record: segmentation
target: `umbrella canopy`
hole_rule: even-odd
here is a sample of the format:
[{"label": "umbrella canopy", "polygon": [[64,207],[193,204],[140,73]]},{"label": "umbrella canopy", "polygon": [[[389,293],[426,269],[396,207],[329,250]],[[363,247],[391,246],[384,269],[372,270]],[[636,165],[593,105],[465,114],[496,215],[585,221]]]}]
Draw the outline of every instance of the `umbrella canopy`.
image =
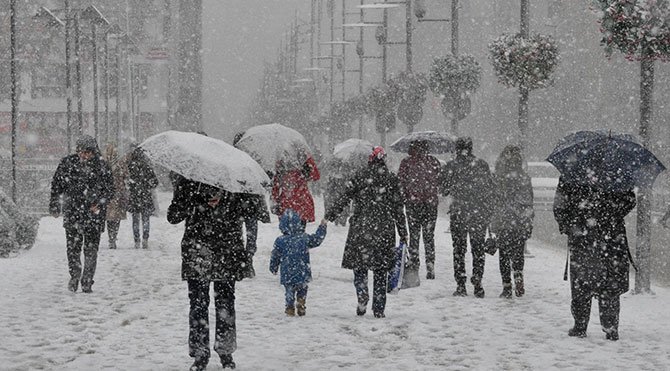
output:
[{"label": "umbrella canopy", "polygon": [[437,154],[449,153],[455,151],[455,144],[457,137],[451,134],[445,132],[427,131],[422,131],[420,132],[412,132],[400,138],[391,144],[390,148],[397,152],[403,152],[407,153],[409,150],[410,144],[415,141],[422,141],[426,143],[428,147],[428,153]]},{"label": "umbrella canopy", "polygon": [[579,131],[571,134],[560,140],[556,147],[548,157],[547,161],[553,164],[559,171],[567,182],[590,185],[609,191],[625,191],[637,186],[647,185],[651,186],[659,173],[665,170],[665,166],[657,159],[655,155],[641,144],[634,135],[617,133],[603,130],[595,131]]},{"label": "umbrella canopy", "polygon": [[153,162],[190,179],[214,186],[235,193],[265,194],[265,186],[270,185],[270,180],[260,165],[246,153],[220,140],[192,132],[166,131],[150,137],[139,145]]},{"label": "umbrella canopy", "polygon": [[246,152],[260,164],[263,169],[273,173],[278,162],[281,162],[287,169],[300,169],[311,154],[311,150],[302,134],[295,130],[279,124],[269,124],[256,126],[248,129],[236,144],[236,147]]},{"label": "umbrella canopy", "polygon": [[338,174],[342,174],[354,172],[366,166],[370,155],[374,146],[372,143],[366,140],[352,138],[335,145],[332,156],[326,161],[326,167],[330,170]]}]

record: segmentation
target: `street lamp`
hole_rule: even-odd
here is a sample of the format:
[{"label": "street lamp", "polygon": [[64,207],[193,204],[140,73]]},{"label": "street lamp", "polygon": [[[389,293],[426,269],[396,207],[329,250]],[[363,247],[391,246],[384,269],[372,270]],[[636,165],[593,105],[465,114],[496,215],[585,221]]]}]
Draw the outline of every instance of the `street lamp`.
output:
[{"label": "street lamp", "polygon": [[[106,143],[109,142],[109,97],[110,93],[109,86],[109,37],[113,35],[117,35],[122,32],[121,28],[117,24],[113,24],[104,31],[104,75],[103,79],[104,83],[104,89],[105,113],[104,140]],[[117,90],[117,97],[118,95],[118,88]]]}]

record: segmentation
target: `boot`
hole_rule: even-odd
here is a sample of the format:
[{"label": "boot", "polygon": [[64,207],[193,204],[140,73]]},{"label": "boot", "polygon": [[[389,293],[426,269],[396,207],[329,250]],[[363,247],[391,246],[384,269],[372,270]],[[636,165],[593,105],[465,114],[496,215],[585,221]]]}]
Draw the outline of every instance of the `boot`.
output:
[{"label": "boot", "polygon": [[608,340],[615,341],[619,340],[618,330],[613,328],[609,328],[611,329],[604,329],[604,330],[606,334],[606,339]]},{"label": "boot", "polygon": [[576,325],[568,331],[568,335],[571,337],[585,338],[587,336],[586,333],[586,328],[580,327]]},{"label": "boot", "polygon": [[204,357],[196,357],[194,362],[189,369],[189,371],[202,371],[206,370],[209,359],[210,358]]},{"label": "boot", "polygon": [[144,249],[148,249],[148,241],[147,239],[143,239],[142,242],[142,248]]},{"label": "boot", "polygon": [[514,273],[515,291],[515,295],[518,297],[522,297],[525,293],[523,276],[523,272],[519,271],[515,271]]},{"label": "boot", "polygon": [[475,285],[474,290],[474,296],[478,298],[484,298],[485,294],[485,292],[481,284],[477,284],[479,285]]},{"label": "boot", "polygon": [[109,243],[109,249],[115,249],[117,248],[116,243],[116,241],[110,240]]},{"label": "boot", "polygon": [[138,241],[137,239],[134,243],[134,245],[135,249],[139,249],[141,246],[139,239]]},{"label": "boot", "polygon": [[427,271],[426,275],[426,279],[430,280],[435,279],[434,264],[433,262],[426,262],[426,267]]},{"label": "boot", "polygon": [[501,294],[499,296],[500,298],[511,299],[512,297],[512,284],[510,283],[504,283],[503,286],[503,290]]},{"label": "boot", "polygon": [[466,284],[458,284],[456,291],[453,294],[453,296],[458,296],[463,297],[467,296],[467,291],[465,285]]},{"label": "boot", "polygon": [[295,307],[291,306],[287,306],[285,310],[285,313],[286,315],[291,317],[295,316]]},{"label": "boot", "polygon": [[225,369],[227,368],[234,369],[236,368],[236,364],[233,360],[232,354],[225,354],[220,356],[221,363],[223,368]]},{"label": "boot", "polygon": [[79,279],[77,278],[71,278],[68,283],[68,290],[72,292],[76,292],[78,288],[79,284]]},{"label": "boot", "polygon": [[298,316],[304,316],[306,313],[306,298],[298,298],[297,300],[296,311]]},{"label": "boot", "polygon": [[356,310],[357,317],[358,316],[363,316],[366,312],[366,304],[362,303],[358,303]]}]

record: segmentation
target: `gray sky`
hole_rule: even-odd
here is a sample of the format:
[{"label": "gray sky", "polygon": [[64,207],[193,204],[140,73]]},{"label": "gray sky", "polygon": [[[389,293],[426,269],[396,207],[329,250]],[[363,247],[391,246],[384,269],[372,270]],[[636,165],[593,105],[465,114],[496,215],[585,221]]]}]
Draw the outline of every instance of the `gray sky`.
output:
[{"label": "gray sky", "polygon": [[302,19],[309,19],[309,0],[204,0],[203,25],[204,73],[203,79],[204,109],[205,128],[213,135],[228,140],[247,116],[248,105],[253,99],[262,76],[263,61],[275,61],[283,33],[287,31],[297,8]]}]

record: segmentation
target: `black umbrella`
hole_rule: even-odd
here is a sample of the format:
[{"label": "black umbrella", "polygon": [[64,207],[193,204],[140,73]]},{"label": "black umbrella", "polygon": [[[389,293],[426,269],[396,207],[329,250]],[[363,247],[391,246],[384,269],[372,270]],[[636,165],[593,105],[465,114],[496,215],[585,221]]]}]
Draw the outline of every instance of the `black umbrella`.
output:
[{"label": "black umbrella", "polygon": [[423,131],[419,132],[410,133],[400,138],[391,144],[390,148],[397,152],[403,152],[408,153],[411,143],[419,141],[424,142],[427,146],[427,152],[434,154],[441,154],[455,151],[455,144],[457,137],[451,134],[445,132],[427,131]]},{"label": "black umbrella", "polygon": [[571,134],[560,140],[556,147],[547,158],[559,171],[567,182],[590,185],[609,191],[624,191],[629,190],[636,186],[646,185],[651,186],[659,173],[665,170],[665,166],[657,159],[655,155],[641,144],[633,135],[617,133],[603,130],[595,131],[579,131]]}]

